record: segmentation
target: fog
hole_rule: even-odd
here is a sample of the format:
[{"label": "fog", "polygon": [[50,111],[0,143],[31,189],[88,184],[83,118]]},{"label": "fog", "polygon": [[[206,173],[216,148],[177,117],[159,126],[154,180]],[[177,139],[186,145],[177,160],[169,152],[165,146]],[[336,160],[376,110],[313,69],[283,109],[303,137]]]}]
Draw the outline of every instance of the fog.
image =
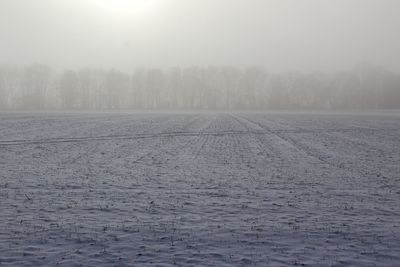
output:
[{"label": "fog", "polygon": [[[144,66],[159,67],[202,65],[233,65],[237,66],[264,65],[269,69],[334,70],[348,68],[359,62],[370,62],[397,70],[400,70],[400,36],[398,32],[400,24],[400,3],[396,0],[272,0],[197,0],[193,1],[179,0],[154,0],[150,7],[140,3],[153,0],[16,0],[0,0],[0,58],[2,63],[23,64],[38,62],[61,68],[96,67],[109,67],[126,70]],[[114,7],[110,4],[104,2],[116,2]],[[128,2],[137,2],[130,6]]]},{"label": "fog", "polygon": [[[200,103],[197,96],[205,94],[194,88],[188,89],[199,104],[184,104],[180,106],[206,108],[210,106],[225,108],[239,107],[268,108],[274,89],[275,80],[285,80],[284,85],[292,90],[297,89],[298,80],[319,76],[311,89],[310,98],[316,99],[314,91],[321,89],[319,83],[325,84],[332,91],[323,103],[305,104],[301,101],[296,107],[341,107],[346,105],[333,105],[332,94],[341,95],[340,91],[350,86],[357,98],[357,91],[367,86],[374,96],[380,99],[353,106],[378,107],[394,107],[397,102],[388,105],[382,98],[393,99],[393,95],[398,95],[400,63],[400,36],[398,32],[400,24],[400,1],[393,0],[178,0],[0,0],[0,64],[2,68],[0,90],[2,107],[15,108],[26,106],[24,101],[31,95],[44,99],[41,104],[36,103],[31,108],[64,107],[62,96],[63,73],[71,70],[75,74],[83,72],[96,72],[101,78],[92,83],[100,84],[110,71],[125,76],[125,89],[120,92],[119,98],[125,98],[126,94],[138,98],[133,92],[135,73],[142,71],[146,81],[150,79],[146,73],[158,70],[161,81],[152,82],[156,88],[150,93],[145,85],[139,89],[153,104],[143,104],[139,107],[155,107],[153,96],[167,95],[169,99],[183,89],[172,88],[171,70],[176,69],[179,77],[185,73],[192,78],[190,84],[196,83],[204,91],[221,91],[215,95],[228,95],[227,90],[238,98],[249,95],[248,91],[255,90],[254,99],[258,94],[270,99],[256,105],[255,101],[246,99],[245,103],[227,104],[230,100],[220,100],[221,104]],[[28,72],[38,67],[47,71],[45,85],[29,85]],[[232,78],[228,81],[238,88],[221,88],[223,68],[232,69]],[[245,75],[255,69],[261,79],[255,80]],[[77,85],[69,91],[81,92],[82,82],[77,77]],[[338,76],[354,81],[353,87],[338,80]],[[37,91],[29,92],[29,87],[39,87],[42,95],[37,96]],[[165,100],[165,107],[176,107],[172,100]],[[282,95],[282,106],[291,106],[286,97]],[[76,102],[72,107],[84,106],[76,95]],[[375,73],[369,82],[364,79],[369,73]],[[198,82],[200,76],[214,82]],[[292,92],[286,93],[295,98],[301,93]],[[187,81],[175,85],[187,88]],[[96,92],[105,98],[109,100],[109,94]],[[124,107],[136,108],[136,105],[126,103]],[[102,91],[114,90],[104,85]],[[382,94],[384,90],[390,92],[390,96]],[[33,72],[33,77],[43,71]],[[246,79],[256,84],[250,86]],[[103,103],[92,106],[108,106]],[[177,102],[190,100],[173,100]]]}]

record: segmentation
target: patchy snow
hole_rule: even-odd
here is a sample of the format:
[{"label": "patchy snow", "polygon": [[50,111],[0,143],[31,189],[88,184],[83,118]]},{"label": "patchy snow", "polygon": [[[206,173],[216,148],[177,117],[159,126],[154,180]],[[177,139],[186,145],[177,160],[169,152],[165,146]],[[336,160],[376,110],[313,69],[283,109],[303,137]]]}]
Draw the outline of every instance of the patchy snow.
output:
[{"label": "patchy snow", "polygon": [[68,114],[0,114],[0,266],[76,265],[91,266],[244,266],[248,265],[352,266],[398,266],[400,262],[400,119],[399,113],[336,114],[287,113],[222,113],[140,114],[136,113]]}]

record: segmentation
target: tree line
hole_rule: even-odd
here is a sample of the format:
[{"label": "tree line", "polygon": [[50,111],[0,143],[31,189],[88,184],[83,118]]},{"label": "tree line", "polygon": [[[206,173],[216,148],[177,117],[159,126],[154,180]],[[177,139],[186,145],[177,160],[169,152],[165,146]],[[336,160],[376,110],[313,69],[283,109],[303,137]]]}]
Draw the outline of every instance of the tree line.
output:
[{"label": "tree line", "polygon": [[400,108],[400,74],[381,68],[366,66],[347,71],[328,73],[317,72],[311,73],[292,72],[278,73],[269,73],[264,67],[238,68],[229,66],[223,67],[196,67],[161,69],[138,69],[130,74],[113,69],[109,70],[89,68],[57,72],[44,65],[37,64],[24,67],[6,66],[0,67],[0,110],[55,110],[59,109],[74,110],[153,109],[193,109],[230,110],[301,109],[393,109]]}]

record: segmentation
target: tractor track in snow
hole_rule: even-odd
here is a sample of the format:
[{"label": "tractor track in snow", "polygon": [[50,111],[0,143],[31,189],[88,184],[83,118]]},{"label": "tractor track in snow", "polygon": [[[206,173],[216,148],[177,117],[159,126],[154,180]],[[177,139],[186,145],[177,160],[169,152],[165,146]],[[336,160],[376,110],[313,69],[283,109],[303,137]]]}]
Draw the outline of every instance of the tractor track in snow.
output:
[{"label": "tractor track in snow", "polygon": [[[298,143],[292,138],[288,136],[284,136],[283,134],[296,133],[314,133],[318,131],[314,129],[312,130],[272,130],[267,126],[249,119],[241,117],[242,119],[247,121],[252,124],[256,125],[261,128],[265,129],[268,133],[273,135],[290,145],[294,147],[299,152],[303,153],[309,157],[317,160],[322,163],[341,170],[348,172],[352,175],[354,175],[355,170],[351,168],[347,168],[340,164],[336,164],[324,158],[318,153],[309,147]],[[360,173],[358,170],[357,172],[358,176]],[[329,131],[326,128],[325,131]]]},{"label": "tractor track in snow", "polygon": [[[129,135],[106,135],[92,136],[72,137],[74,138],[59,137],[40,139],[28,139],[6,140],[0,140],[0,146],[36,145],[46,144],[69,143],[91,142],[108,141],[126,140],[147,139],[165,138],[174,137],[206,136],[217,136],[240,135],[261,135],[276,134],[274,135],[283,134],[298,134],[302,133],[325,132],[333,133],[336,132],[346,132],[355,131],[357,130],[345,129],[334,129],[330,130],[324,129],[315,129],[311,130],[264,130],[250,131],[252,130],[244,131],[218,131],[214,132],[204,131],[199,132],[187,131],[179,131],[165,132],[154,134],[149,133]],[[392,131],[396,132],[400,130],[393,129],[385,130],[386,131]],[[382,131],[377,129],[369,131]],[[278,137],[285,139],[279,135]]]}]

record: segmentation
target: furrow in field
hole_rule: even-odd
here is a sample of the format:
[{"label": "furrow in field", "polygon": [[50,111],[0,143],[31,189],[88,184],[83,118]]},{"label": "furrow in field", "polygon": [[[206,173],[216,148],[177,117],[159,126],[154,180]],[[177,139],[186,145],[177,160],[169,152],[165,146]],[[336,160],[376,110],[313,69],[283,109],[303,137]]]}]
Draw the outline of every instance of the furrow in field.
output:
[{"label": "furrow in field", "polygon": [[[265,118],[255,121],[254,119],[250,119],[246,118],[251,123],[255,124],[271,133],[271,135],[275,136],[278,141],[272,143],[277,144],[281,144],[274,147],[279,150],[285,146],[289,148],[287,157],[295,157],[298,153],[299,161],[303,162],[305,161],[304,156],[318,161],[322,164],[347,172],[351,176],[357,175],[357,176],[361,175],[359,171],[348,167],[343,164],[330,160],[323,152],[315,148],[311,142],[311,145],[307,145],[299,141],[295,138],[303,129],[286,131],[272,130],[270,124],[274,125],[273,128],[280,127],[280,123],[276,121],[271,122]],[[321,133],[317,130],[308,132],[307,130],[303,135],[301,140],[305,139],[308,140],[314,140],[314,136]],[[315,161],[311,160],[309,163],[310,165],[310,169],[315,167]],[[287,127],[284,123],[282,127]]]}]

